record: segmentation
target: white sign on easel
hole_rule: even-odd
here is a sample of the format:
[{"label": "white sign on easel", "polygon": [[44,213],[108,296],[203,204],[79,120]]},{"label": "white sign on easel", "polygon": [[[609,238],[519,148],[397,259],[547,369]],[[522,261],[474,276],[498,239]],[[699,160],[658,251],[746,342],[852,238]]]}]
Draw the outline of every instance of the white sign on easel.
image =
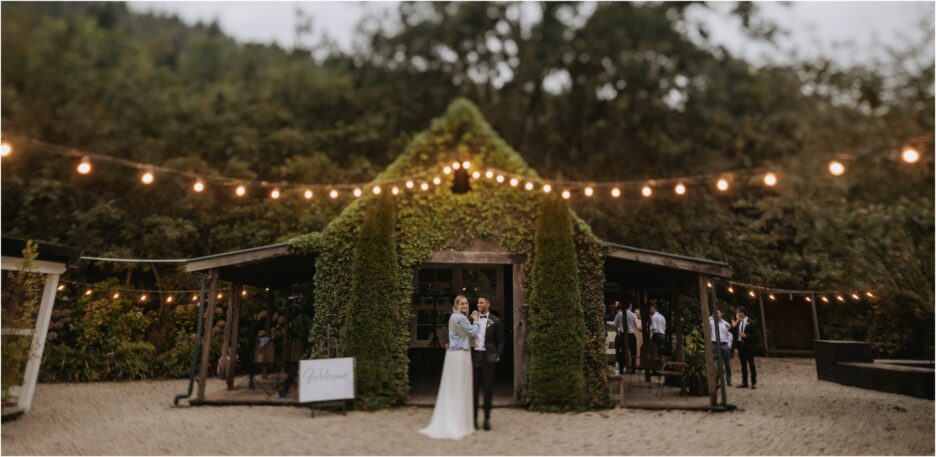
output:
[{"label": "white sign on easel", "polygon": [[332,358],[325,359],[301,360],[299,376],[299,401],[303,403],[355,399],[354,372],[354,358]]}]

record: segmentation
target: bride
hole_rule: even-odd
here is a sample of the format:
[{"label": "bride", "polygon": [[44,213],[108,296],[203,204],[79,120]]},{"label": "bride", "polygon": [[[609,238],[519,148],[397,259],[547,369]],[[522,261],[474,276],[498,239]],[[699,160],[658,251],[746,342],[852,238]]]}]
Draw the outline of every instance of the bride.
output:
[{"label": "bride", "polygon": [[477,310],[471,314],[473,322],[469,322],[467,315],[469,307],[467,297],[458,295],[448,324],[449,340],[449,347],[445,355],[444,365],[436,402],[429,426],[419,431],[431,438],[442,439],[460,439],[474,432],[472,402],[473,384],[471,351],[471,343],[480,331]]}]

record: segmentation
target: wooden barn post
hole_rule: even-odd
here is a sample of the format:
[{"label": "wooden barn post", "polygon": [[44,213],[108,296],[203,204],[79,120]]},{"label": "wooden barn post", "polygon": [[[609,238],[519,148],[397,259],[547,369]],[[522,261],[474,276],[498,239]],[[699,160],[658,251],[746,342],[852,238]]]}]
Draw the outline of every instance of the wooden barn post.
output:
[{"label": "wooden barn post", "polygon": [[816,305],[816,297],[813,292],[810,296],[810,306],[812,318],[813,325],[814,339],[819,341],[820,337],[820,333]]},{"label": "wooden barn post", "polygon": [[[230,348],[231,358],[226,380],[227,386],[229,390],[234,388],[234,379],[237,366],[238,333],[239,329],[240,312],[242,304],[242,295],[238,293],[232,292],[232,308],[231,313],[229,317],[231,330],[231,339]],[[235,285],[238,287],[231,287],[234,292],[238,288],[244,289],[242,285]]]},{"label": "wooden barn post", "polygon": [[207,306],[207,311],[205,321],[204,332],[202,342],[202,350],[198,376],[198,385],[197,400],[202,401],[204,400],[210,355],[210,349],[212,336],[214,313],[214,309],[216,301],[218,274],[216,270],[212,269],[209,273],[210,283],[207,304],[202,300],[201,306]]},{"label": "wooden barn post", "polygon": [[766,316],[763,298],[763,294],[758,293],[759,304],[761,316],[761,325],[763,336],[765,355],[769,350],[767,335],[768,335],[767,330]]},{"label": "wooden barn post", "polygon": [[700,304],[701,320],[704,342],[703,344],[706,362],[706,369],[707,383],[711,406],[717,406],[717,388],[715,376],[715,370],[713,365],[714,357],[711,345],[711,331],[708,319],[710,315],[708,299],[708,294],[706,286],[707,279],[705,275],[698,274],[698,285]]}]

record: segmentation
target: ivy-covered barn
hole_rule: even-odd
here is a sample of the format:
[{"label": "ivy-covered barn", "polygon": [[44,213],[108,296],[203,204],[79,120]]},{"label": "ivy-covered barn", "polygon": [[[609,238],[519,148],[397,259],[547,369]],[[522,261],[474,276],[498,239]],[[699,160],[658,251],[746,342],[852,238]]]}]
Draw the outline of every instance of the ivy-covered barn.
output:
[{"label": "ivy-covered barn", "polygon": [[[649,290],[671,287],[677,283],[697,286],[710,277],[727,277],[731,271],[722,263],[603,242],[594,236],[589,227],[556,193],[524,187],[526,177],[536,182],[537,173],[495,132],[472,103],[460,98],[409,144],[405,151],[322,231],[299,236],[279,244],[194,259],[187,264],[187,271],[208,273],[211,285],[220,280],[232,282],[232,291],[243,284],[285,291],[296,282],[311,281],[313,316],[308,342],[313,357],[348,356],[356,357],[357,406],[371,408],[404,403],[412,391],[438,382],[448,314],[455,295],[466,294],[473,306],[478,295],[489,297],[493,312],[505,320],[510,342],[498,369],[498,391],[519,402],[541,410],[598,408],[609,405],[606,314],[606,298],[632,296],[639,308],[650,302]],[[670,338],[682,358],[682,328],[674,341]],[[702,317],[708,312],[704,285],[702,289]],[[225,326],[236,335],[227,339],[236,343],[237,324]],[[198,401],[209,401],[200,387]],[[205,355],[211,339],[203,338]],[[206,297],[214,301],[214,288]],[[229,306],[237,306],[235,293]]]}]

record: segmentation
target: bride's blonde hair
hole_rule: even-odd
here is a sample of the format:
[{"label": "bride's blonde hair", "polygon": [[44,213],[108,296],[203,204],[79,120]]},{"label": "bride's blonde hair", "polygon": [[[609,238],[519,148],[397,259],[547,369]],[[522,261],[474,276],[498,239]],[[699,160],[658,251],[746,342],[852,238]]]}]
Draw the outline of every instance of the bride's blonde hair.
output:
[{"label": "bride's blonde hair", "polygon": [[460,301],[463,300],[468,301],[466,296],[462,295],[459,295],[455,297],[453,307],[453,311],[458,312],[458,309]]}]

